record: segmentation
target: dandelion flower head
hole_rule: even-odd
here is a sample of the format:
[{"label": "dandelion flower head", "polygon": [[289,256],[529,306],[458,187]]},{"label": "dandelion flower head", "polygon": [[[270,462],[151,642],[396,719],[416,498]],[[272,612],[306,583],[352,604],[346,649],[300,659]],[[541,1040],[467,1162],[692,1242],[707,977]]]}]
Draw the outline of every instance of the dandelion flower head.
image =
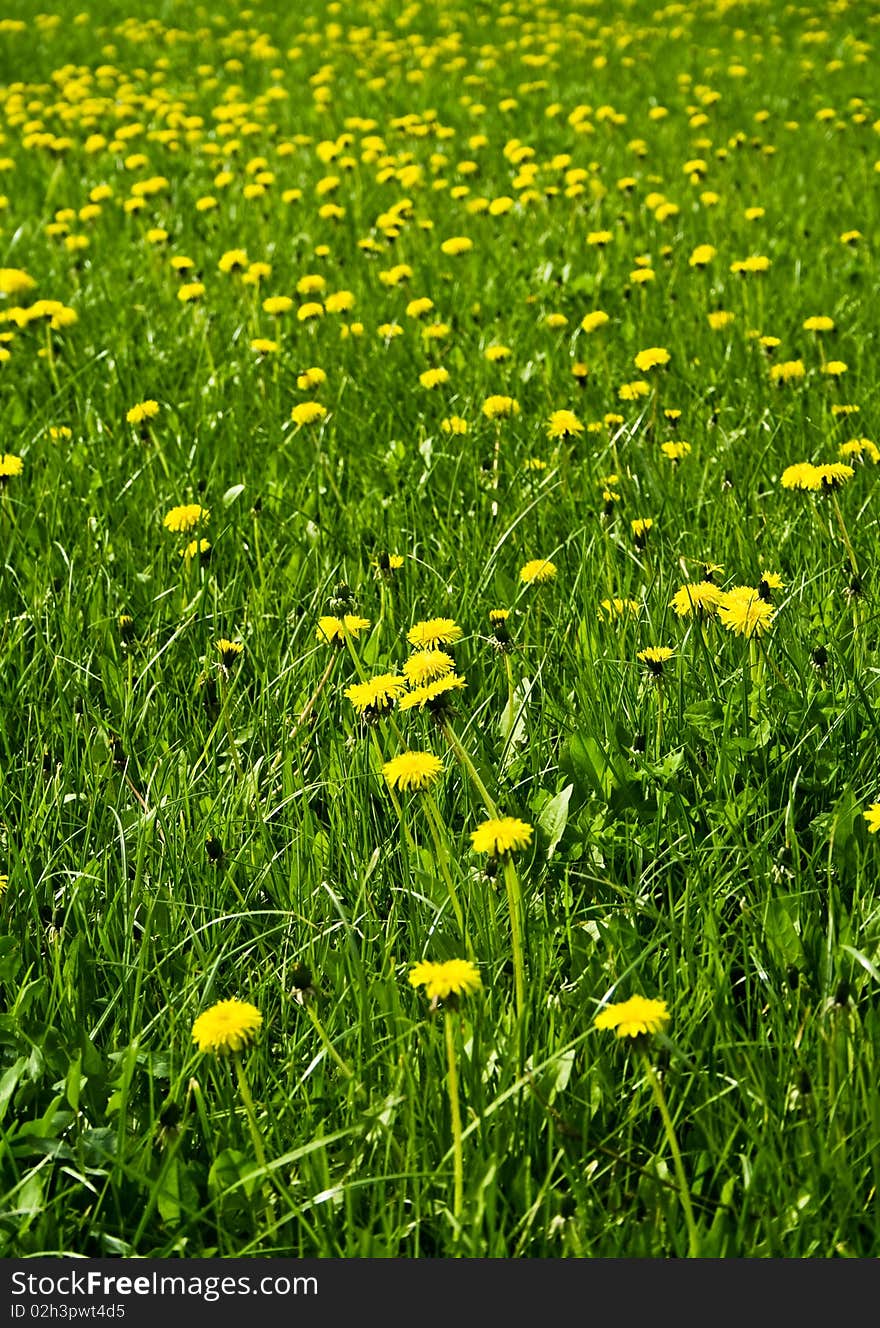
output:
[{"label": "dandelion flower head", "polygon": [[254,1005],[235,999],[230,999],[216,1004],[196,1018],[192,1030],[192,1038],[201,1052],[214,1052],[220,1054],[237,1053],[247,1047],[262,1026],[262,1015]]},{"label": "dandelion flower head", "polygon": [[610,1005],[601,1010],[594,1020],[594,1027],[601,1029],[613,1029],[618,1038],[634,1038],[659,1031],[668,1022],[670,1017],[666,1002],[637,995],[626,1001]]}]

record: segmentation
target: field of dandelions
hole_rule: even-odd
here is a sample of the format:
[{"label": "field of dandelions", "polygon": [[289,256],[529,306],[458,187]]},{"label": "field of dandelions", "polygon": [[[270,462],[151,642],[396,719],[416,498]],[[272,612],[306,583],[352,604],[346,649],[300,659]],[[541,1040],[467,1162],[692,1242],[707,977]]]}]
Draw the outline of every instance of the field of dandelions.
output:
[{"label": "field of dandelions", "polygon": [[867,0],[822,4],[412,0],[238,6],[11,0],[0,23],[0,994],[0,1253],[163,1256],[526,1257],[860,1257],[877,1255],[880,1232],[880,835],[880,664],[877,586],[880,17]]}]

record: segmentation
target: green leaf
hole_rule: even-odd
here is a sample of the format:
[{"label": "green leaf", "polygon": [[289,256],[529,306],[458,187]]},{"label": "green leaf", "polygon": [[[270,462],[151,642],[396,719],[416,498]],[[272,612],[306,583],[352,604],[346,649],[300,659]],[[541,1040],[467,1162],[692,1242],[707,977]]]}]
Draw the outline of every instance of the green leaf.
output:
[{"label": "green leaf", "polygon": [[764,925],[766,938],[784,967],[802,966],[804,962],[804,952],[800,936],[792,916],[797,907],[796,901],[786,895],[769,900],[766,907]]},{"label": "green leaf", "polygon": [[545,803],[538,817],[539,825],[547,837],[548,842],[546,852],[547,859],[552,858],[564,833],[568,821],[569,807],[574,787],[573,783],[568,783],[562,790]]}]

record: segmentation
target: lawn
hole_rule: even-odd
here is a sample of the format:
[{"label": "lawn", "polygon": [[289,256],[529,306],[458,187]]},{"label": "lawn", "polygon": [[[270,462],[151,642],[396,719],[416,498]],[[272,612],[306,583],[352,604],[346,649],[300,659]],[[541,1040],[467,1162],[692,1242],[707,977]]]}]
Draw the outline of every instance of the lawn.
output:
[{"label": "lawn", "polygon": [[880,1247],[880,973],[877,546],[880,149],[879,17],[873,5],[549,0],[213,4],[9,0],[0,27],[0,1253],[199,1257],[875,1257]]}]

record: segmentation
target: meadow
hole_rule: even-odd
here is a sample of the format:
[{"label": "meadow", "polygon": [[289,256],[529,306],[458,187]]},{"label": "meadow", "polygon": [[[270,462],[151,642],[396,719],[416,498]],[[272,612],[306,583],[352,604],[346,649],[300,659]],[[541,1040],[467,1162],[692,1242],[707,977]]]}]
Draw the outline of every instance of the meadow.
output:
[{"label": "meadow", "polygon": [[0,25],[0,1255],[193,1256],[873,1258],[880,1247],[880,907],[878,903],[880,679],[876,553],[880,16],[870,3],[393,0],[193,5],[162,0],[9,0]]}]

